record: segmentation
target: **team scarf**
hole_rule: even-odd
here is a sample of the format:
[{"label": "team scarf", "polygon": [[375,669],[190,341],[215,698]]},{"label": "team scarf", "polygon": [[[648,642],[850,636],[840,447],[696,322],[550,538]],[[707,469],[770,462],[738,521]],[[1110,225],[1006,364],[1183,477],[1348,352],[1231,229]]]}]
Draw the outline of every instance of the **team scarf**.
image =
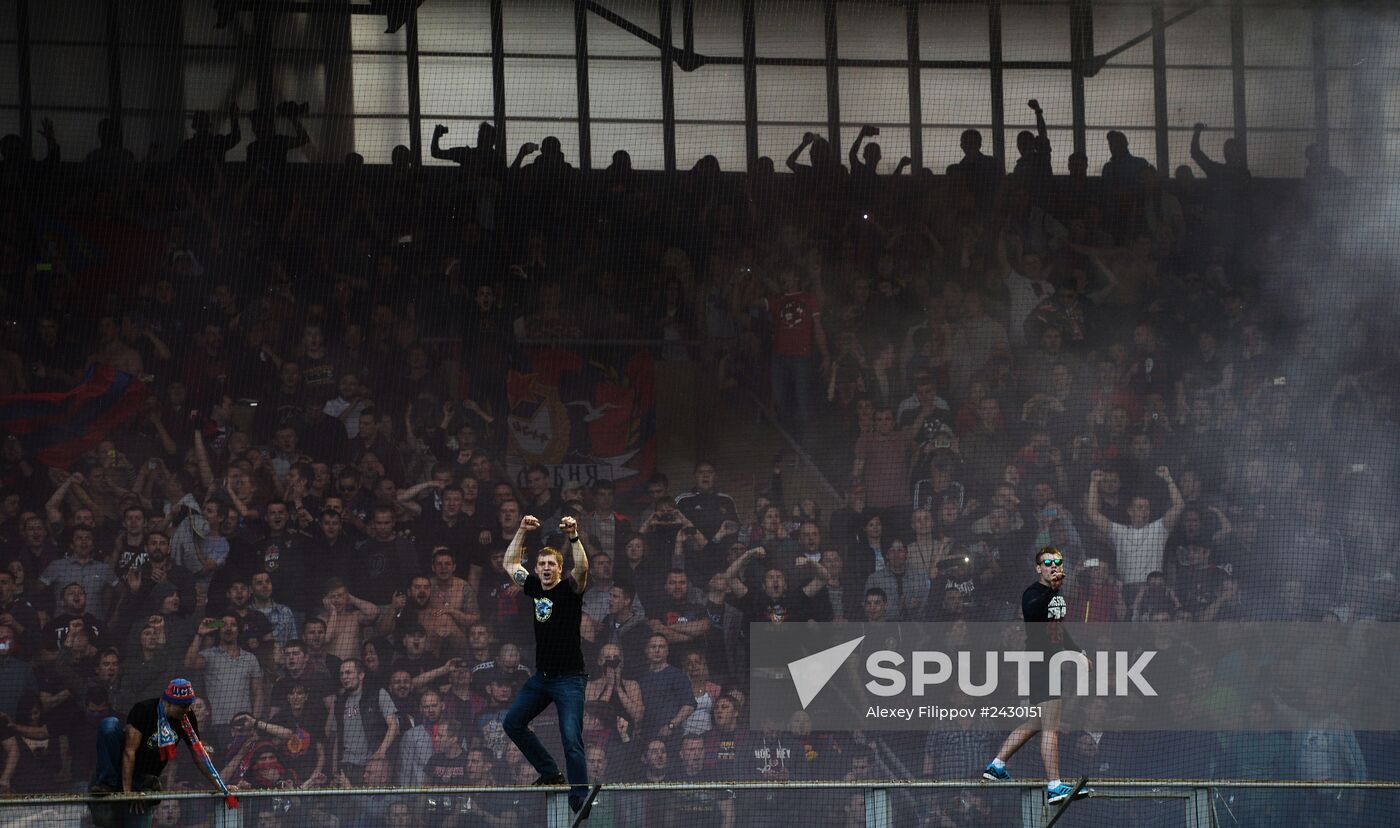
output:
[{"label": "team scarf", "polygon": [[[240,806],[237,798],[230,793],[202,742],[187,717],[181,720],[182,729],[197,759],[224,796],[227,807],[236,809]],[[171,755],[173,756],[175,746],[171,746]],[[164,722],[163,710],[160,721]]]},{"label": "team scarf", "polygon": [[157,707],[157,719],[156,744],[161,762],[168,762],[176,758],[178,741],[178,737],[168,721],[165,712],[165,705],[161,702]]}]

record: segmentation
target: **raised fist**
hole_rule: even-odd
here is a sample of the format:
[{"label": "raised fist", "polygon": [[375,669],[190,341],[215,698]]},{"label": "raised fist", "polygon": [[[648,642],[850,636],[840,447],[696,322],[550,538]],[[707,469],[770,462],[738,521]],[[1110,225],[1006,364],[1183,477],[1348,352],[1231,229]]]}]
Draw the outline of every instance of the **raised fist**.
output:
[{"label": "raised fist", "polygon": [[532,515],[527,515],[521,519],[520,527],[527,531],[535,531],[539,529],[541,524],[538,518]]},{"label": "raised fist", "polygon": [[578,533],[577,522],[575,518],[571,516],[565,516],[560,519],[559,529],[567,537],[571,539],[577,537]]}]

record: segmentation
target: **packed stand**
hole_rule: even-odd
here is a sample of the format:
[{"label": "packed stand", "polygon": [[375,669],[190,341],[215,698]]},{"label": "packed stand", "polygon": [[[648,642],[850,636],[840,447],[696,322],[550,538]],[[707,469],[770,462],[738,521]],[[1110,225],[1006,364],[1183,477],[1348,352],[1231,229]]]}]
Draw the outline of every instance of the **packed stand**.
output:
[{"label": "packed stand", "polygon": [[[1111,159],[1095,178],[1077,153],[1057,176],[1045,132],[1019,134],[1009,176],[969,130],[947,171],[884,169],[874,128],[862,129],[844,165],[825,139],[807,134],[780,177],[766,158],[748,175],[722,175],[711,157],[679,176],[634,174],[624,151],[600,174],[578,173],[550,137],[505,165],[488,124],[471,147],[449,148],[440,128],[431,151],[458,169],[422,169],[397,150],[391,167],[288,165],[306,135],[293,116],[289,136],[260,115],[244,163],[224,163],[237,137],[217,134],[206,117],[174,156],[137,162],[107,131],[75,177],[50,126],[43,163],[14,135],[3,141],[5,333],[0,392],[64,391],[94,362],[145,378],[153,390],[142,411],[70,468],[45,468],[11,434],[0,456],[0,709],[7,717],[0,791],[85,790],[95,725],[186,674],[202,692],[196,711],[226,779],[245,788],[530,783],[535,776],[500,724],[532,661],[531,615],[500,561],[523,516],[579,518],[592,566],[583,633],[590,674],[584,723],[591,775],[602,780],[972,778],[998,734],[825,734],[802,713],[783,723],[746,716],[748,623],[1014,620],[1034,549],[1051,544],[1066,552],[1075,621],[1395,620],[1394,423],[1397,358],[1386,313],[1328,285],[1365,252],[1326,242],[1349,198],[1346,181],[1314,150],[1305,182],[1253,182],[1232,141],[1218,163],[1200,150],[1168,182],[1110,132]],[[606,338],[621,330],[655,341],[658,359],[697,361],[702,393],[739,412],[767,411],[844,493],[838,509],[784,496],[782,460],[748,514],[721,490],[724,471],[701,458],[685,485],[659,474],[624,498],[612,482],[560,485],[542,465],[508,478],[506,374],[537,340]],[[1230,773],[1356,779],[1383,775],[1386,741],[1360,733],[1319,752],[1280,736],[1263,768],[1247,738],[1110,732],[1066,734],[1068,772],[1100,776],[1207,777]],[[159,237],[160,263],[114,287],[85,284],[46,221],[54,214],[130,220]],[[734,809],[722,796],[621,800],[618,824],[703,824]],[[346,823],[408,822],[422,803],[278,803],[333,811]],[[473,807],[529,825],[536,802],[527,795],[477,798]],[[1251,703],[1183,698],[1210,718],[1257,714]],[[792,806],[777,793],[741,796],[757,823]],[[972,824],[978,809],[936,807],[927,825]],[[203,806],[170,802],[156,824],[191,824]],[[841,800],[828,825],[864,817],[859,801]],[[172,765],[172,787],[201,785],[192,769]],[[468,804],[436,799],[441,815]]]}]

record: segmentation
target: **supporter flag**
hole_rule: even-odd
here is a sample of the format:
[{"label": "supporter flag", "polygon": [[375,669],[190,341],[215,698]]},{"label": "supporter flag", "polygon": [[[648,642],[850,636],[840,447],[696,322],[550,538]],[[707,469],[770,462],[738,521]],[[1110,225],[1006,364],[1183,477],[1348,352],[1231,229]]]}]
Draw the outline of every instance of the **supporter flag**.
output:
[{"label": "supporter flag", "polygon": [[63,468],[93,448],[116,426],[130,420],[140,409],[149,394],[148,386],[136,377],[109,366],[95,364],[90,366],[82,381],[72,389],[60,392],[18,394],[0,398],[0,428],[18,438],[30,454],[46,465]]},{"label": "supporter flag", "polygon": [[549,467],[558,486],[573,479],[588,484],[600,479],[614,480],[620,492],[642,485],[656,467],[655,368],[651,354],[643,348],[609,348],[586,352],[554,348],[532,349],[507,379],[510,473],[523,478],[524,467],[538,463]]}]

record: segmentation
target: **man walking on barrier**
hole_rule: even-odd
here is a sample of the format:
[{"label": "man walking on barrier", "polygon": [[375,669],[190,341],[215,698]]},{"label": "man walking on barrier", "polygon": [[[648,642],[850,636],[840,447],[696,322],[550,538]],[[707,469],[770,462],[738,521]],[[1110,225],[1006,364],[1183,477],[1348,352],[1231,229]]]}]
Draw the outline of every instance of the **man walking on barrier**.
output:
[{"label": "man walking on barrier", "polygon": [[560,550],[545,546],[536,557],[535,573],[530,573],[521,562],[526,533],[540,528],[540,521],[534,516],[524,516],[504,556],[502,568],[532,601],[536,647],[536,672],[524,683],[503,723],[504,730],[539,774],[536,785],[557,785],[566,782],[554,759],[529,727],[530,722],[551,703],[556,706],[570,789],[569,803],[577,822],[587,818],[590,806],[585,749],[582,741],[583,713],[587,680],[580,633],[584,593],[588,585],[588,561],[574,517],[562,517],[559,526],[571,551],[574,565],[568,577],[563,577],[564,555]]}]

